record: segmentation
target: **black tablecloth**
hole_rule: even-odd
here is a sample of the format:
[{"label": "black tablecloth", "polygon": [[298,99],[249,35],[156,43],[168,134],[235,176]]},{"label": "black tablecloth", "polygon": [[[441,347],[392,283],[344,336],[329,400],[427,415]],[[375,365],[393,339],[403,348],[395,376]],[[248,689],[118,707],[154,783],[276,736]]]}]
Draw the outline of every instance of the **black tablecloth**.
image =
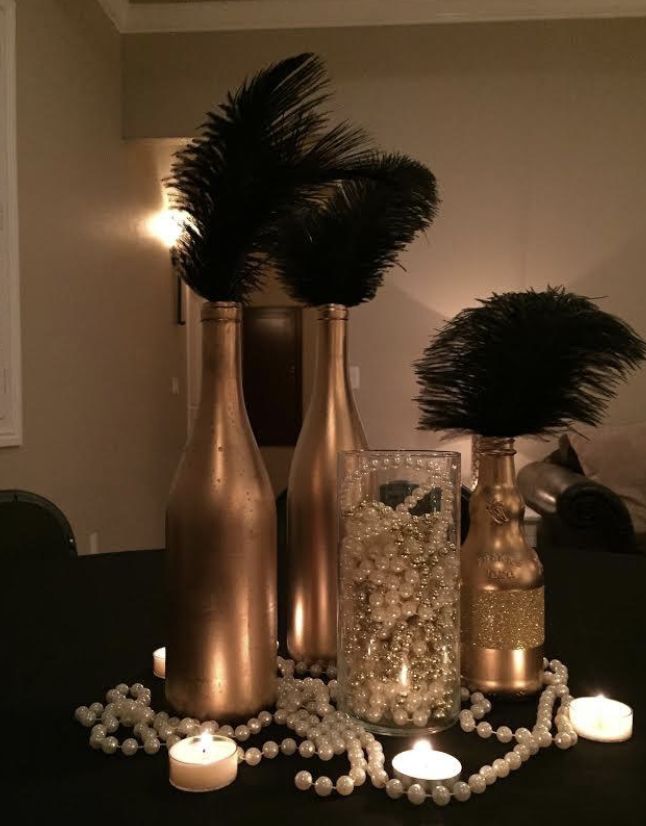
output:
[{"label": "black tablecloth", "polygon": [[[627,826],[646,822],[639,771],[645,769],[646,671],[646,558],[578,553],[544,557],[547,585],[548,656],[561,658],[569,666],[573,694],[605,693],[634,706],[635,736],[627,743],[606,745],[583,741],[566,753],[553,748],[541,752],[520,769],[465,804],[411,806],[406,799],[394,801],[366,784],[347,798],[321,798],[295,790],[292,777],[301,768],[335,777],[348,771],[342,757],[326,763],[281,755],[254,768],[241,765],[237,782],[220,792],[201,795],[180,793],[167,783],[167,755],[107,756],[88,747],[88,732],[73,720],[74,707],[104,699],[105,690],[120,682],[140,681],[153,688],[153,707],[163,708],[163,682],[151,676],[151,651],[164,642],[163,552],[138,552],[81,558],[50,565],[27,566],[4,575],[2,605],[8,640],[2,681],[7,695],[1,711],[4,757],[2,811],[20,825],[47,822],[133,824],[314,824],[463,824],[488,823],[504,826],[597,824]],[[434,746],[459,756],[467,776],[510,748],[455,729],[433,737]],[[496,704],[491,723],[532,726],[536,702]],[[289,736],[286,729],[272,727],[250,742]],[[388,759],[408,741],[383,739]]]}]

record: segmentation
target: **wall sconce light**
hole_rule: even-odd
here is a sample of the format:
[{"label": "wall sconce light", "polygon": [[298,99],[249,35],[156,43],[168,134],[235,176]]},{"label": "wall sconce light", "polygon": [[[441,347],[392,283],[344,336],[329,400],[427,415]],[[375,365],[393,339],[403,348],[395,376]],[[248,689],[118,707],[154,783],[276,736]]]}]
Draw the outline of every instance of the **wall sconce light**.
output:
[{"label": "wall sconce light", "polygon": [[174,209],[164,209],[152,215],[148,222],[148,227],[150,232],[154,237],[158,238],[165,247],[171,250],[175,246],[183,231],[187,221],[187,215],[182,211]]},{"label": "wall sconce light", "polygon": [[[184,229],[189,217],[184,211],[173,209],[164,209],[152,215],[147,223],[150,234],[160,240],[163,245],[170,251],[171,263],[175,270],[175,263],[174,248]],[[185,325],[184,298],[182,279],[176,274],[176,324]]]}]

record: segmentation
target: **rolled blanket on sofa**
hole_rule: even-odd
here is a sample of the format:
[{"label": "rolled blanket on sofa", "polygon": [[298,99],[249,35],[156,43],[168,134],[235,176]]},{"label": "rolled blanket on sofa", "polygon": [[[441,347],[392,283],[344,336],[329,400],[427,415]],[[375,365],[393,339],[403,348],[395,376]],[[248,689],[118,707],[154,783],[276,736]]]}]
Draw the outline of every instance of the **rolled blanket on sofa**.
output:
[{"label": "rolled blanket on sofa", "polygon": [[518,476],[518,484],[526,503],[543,517],[549,528],[552,537],[558,538],[558,543],[564,546],[605,550],[620,553],[633,552],[637,549],[631,517],[622,499],[608,488],[579,474],[557,465],[546,462],[536,462],[523,467]]},{"label": "rolled blanket on sofa", "polygon": [[619,550],[634,545],[634,533],[629,513],[623,501],[609,489],[597,483],[583,478],[563,490],[557,500],[557,514],[569,528],[585,531],[599,531],[612,542],[616,542]]}]

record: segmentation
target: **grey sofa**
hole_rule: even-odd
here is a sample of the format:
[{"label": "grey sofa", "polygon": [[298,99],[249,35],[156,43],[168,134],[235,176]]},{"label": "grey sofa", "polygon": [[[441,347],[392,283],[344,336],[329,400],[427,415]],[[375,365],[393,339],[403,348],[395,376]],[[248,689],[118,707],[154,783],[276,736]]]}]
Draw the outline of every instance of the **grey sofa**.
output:
[{"label": "grey sofa", "polygon": [[538,531],[538,549],[545,548],[581,549],[622,553],[641,553],[646,551],[646,536],[636,536],[630,515],[622,499],[608,488],[586,477],[583,473],[559,463],[559,454],[553,454],[545,460],[532,463],[522,468],[518,475],[518,484],[525,503],[542,516]]}]

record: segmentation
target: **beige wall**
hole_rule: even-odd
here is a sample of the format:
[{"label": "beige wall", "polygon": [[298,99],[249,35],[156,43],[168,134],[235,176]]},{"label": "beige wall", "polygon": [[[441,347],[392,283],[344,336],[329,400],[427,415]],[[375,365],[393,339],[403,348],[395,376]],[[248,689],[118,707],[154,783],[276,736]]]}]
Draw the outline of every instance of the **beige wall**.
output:
[{"label": "beige wall", "polygon": [[[24,487],[54,499],[70,517],[82,550],[89,549],[89,534],[97,531],[101,550],[163,545],[163,504],[184,437],[186,399],[171,395],[171,377],[184,375],[183,332],[173,325],[173,296],[167,253],[146,235],[142,221],[161,204],[158,155],[148,141],[121,142],[121,136],[140,138],[189,136],[205,111],[245,75],[270,60],[307,48],[326,57],[337,88],[337,113],[365,124],[384,147],[408,152],[430,164],[440,180],[444,205],[436,226],[405,257],[406,272],[394,271],[375,301],[353,312],[350,360],[361,369],[360,406],[372,446],[434,446],[438,438],[416,431],[415,385],[410,367],[438,323],[489,291],[559,283],[597,297],[646,335],[646,163],[646,107],[640,104],[646,84],[646,20],[445,26],[381,29],[126,36],[120,41],[96,3],[85,0],[33,0],[18,4],[18,131],[25,438],[23,447],[0,449],[0,488]],[[646,408],[646,376],[643,370],[621,393],[611,412],[614,422],[642,419]],[[289,450],[265,451],[277,490],[286,476]],[[259,301],[283,303],[272,286]],[[312,349],[308,345],[305,383],[310,381]],[[522,448],[525,458],[545,447]]]},{"label": "beige wall", "polygon": [[[335,30],[126,36],[124,43],[124,130],[130,136],[182,136],[191,134],[205,111],[246,74],[269,61],[307,49],[325,56],[337,89],[337,112],[366,125],[385,148],[405,151],[428,163],[438,176],[443,200],[441,215],[426,239],[420,239],[405,257],[406,272],[394,271],[374,302],[354,312],[350,359],[361,367],[360,405],[372,446],[432,446],[438,438],[416,431],[415,385],[410,366],[439,322],[492,291],[563,283],[584,294],[606,297],[602,306],[623,316],[646,335],[646,164],[643,157],[646,144],[646,20],[520,23]],[[642,372],[623,388],[611,415],[615,422],[643,418],[646,407],[646,372]],[[522,449],[526,455],[546,452],[544,444]]]},{"label": "beige wall", "polygon": [[183,377],[182,331],[173,325],[173,296],[167,252],[147,236],[142,221],[161,204],[152,155],[147,145],[128,146],[121,139],[121,41],[97,3],[86,0],[33,0],[17,4],[17,91],[24,421],[24,446],[0,450],[0,488],[25,488],[49,497],[59,505],[71,520],[81,551],[89,550],[89,534],[97,531],[100,551],[163,546],[163,505],[184,437],[185,398],[171,395],[171,376]]}]

